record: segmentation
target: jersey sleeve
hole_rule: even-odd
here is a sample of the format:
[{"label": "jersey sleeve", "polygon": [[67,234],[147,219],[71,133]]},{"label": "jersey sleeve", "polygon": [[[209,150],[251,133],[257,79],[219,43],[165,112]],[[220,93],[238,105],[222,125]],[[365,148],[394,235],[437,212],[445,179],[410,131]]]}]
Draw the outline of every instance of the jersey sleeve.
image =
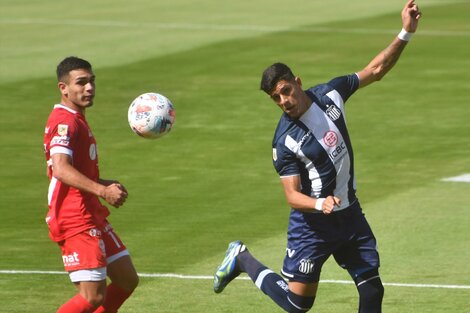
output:
[{"label": "jersey sleeve", "polygon": [[285,145],[281,143],[277,143],[277,144],[273,146],[273,164],[276,170],[280,177],[295,176],[300,174],[300,170],[297,159],[294,153],[288,149]]},{"label": "jersey sleeve", "polygon": [[328,85],[339,93],[344,103],[345,102],[346,102],[351,95],[359,88],[359,78],[357,74],[351,74],[349,75],[337,77],[331,80],[327,83]]},{"label": "jersey sleeve", "polygon": [[73,147],[77,137],[77,131],[78,131],[76,123],[74,119],[68,118],[62,118],[64,119],[57,120],[54,124],[50,125],[51,132],[50,151],[51,156],[58,153],[61,153],[73,156]]}]

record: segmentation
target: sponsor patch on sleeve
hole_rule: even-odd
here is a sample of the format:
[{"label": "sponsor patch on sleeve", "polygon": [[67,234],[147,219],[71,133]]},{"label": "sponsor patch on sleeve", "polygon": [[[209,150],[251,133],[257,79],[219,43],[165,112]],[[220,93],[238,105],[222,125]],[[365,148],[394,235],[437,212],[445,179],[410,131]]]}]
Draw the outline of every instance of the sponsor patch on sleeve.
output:
[{"label": "sponsor patch on sleeve", "polygon": [[57,131],[60,136],[66,136],[68,133],[68,125],[64,124],[60,124],[58,125],[58,129]]},{"label": "sponsor patch on sleeve", "polygon": [[67,136],[54,136],[51,141],[50,146],[59,145],[68,146],[70,143],[70,138]]}]

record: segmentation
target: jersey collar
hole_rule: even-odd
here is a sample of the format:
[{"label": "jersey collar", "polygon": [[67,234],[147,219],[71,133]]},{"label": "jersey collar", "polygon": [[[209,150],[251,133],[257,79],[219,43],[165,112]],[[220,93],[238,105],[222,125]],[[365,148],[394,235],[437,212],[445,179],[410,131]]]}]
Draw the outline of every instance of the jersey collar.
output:
[{"label": "jersey collar", "polygon": [[59,108],[65,109],[66,110],[74,114],[76,114],[80,113],[62,104],[55,104],[54,107],[54,109]]}]

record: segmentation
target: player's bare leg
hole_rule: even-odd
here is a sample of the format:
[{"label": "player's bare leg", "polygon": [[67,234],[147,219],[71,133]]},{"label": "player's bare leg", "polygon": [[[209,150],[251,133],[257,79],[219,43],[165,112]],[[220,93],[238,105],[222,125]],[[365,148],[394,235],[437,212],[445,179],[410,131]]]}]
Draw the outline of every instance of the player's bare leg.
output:
[{"label": "player's bare leg", "polygon": [[89,313],[94,312],[94,310],[102,304],[105,296],[106,288],[106,280],[100,281],[90,281],[80,282],[74,283],[79,293],[71,299],[60,307],[57,313]]},{"label": "player's bare leg", "polygon": [[108,265],[107,270],[108,275],[113,283],[126,290],[131,292],[138,286],[139,278],[130,256],[126,255],[118,259]]},{"label": "player's bare leg", "polygon": [[289,285],[289,290],[298,295],[309,297],[313,297],[316,296],[317,291],[318,287],[318,283],[308,283],[294,282],[290,281],[288,285]]},{"label": "player's bare leg", "polygon": [[103,305],[96,310],[95,313],[99,313],[103,312],[110,313],[118,312],[117,311],[138,285],[139,279],[135,268],[129,255],[125,255],[109,264],[107,267],[107,273],[111,281],[111,282],[106,289],[106,296]]},{"label": "player's bare leg", "polygon": [[95,307],[95,308],[102,304],[104,299],[106,287],[106,280],[96,282],[80,282],[75,284],[79,290],[79,294]]}]

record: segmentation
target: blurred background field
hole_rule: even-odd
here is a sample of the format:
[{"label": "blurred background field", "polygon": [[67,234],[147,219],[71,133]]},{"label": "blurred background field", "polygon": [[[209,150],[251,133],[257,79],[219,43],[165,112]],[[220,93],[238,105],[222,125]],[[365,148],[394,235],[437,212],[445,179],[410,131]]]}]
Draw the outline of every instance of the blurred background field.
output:
[{"label": "blurred background field", "polygon": [[[2,0],[0,14],[0,126],[1,157],[0,188],[0,312],[54,312],[75,290],[65,274],[5,274],[9,270],[42,271],[63,271],[58,248],[48,238],[45,224],[47,181],[42,145],[45,120],[59,98],[54,73],[56,64],[65,56],[76,55],[91,61],[98,79],[95,106],[86,112],[99,146],[101,176],[120,180],[131,193],[127,203],[121,209],[112,209],[111,222],[128,247],[139,273],[195,275],[205,279],[144,277],[132,298],[123,306],[121,312],[282,312],[247,279],[236,280],[220,295],[213,294],[211,277],[229,242],[241,238],[258,258],[276,271],[281,267],[285,249],[285,235],[289,210],[271,161],[271,139],[281,111],[258,89],[262,70],[275,61],[288,63],[307,87],[361,69],[381,50],[386,47],[401,28],[400,12],[405,1],[297,1],[293,3],[260,0],[224,3],[212,0],[195,1],[98,1],[65,2]],[[347,104],[348,123],[355,151],[358,191],[362,206],[378,238],[382,264],[381,272],[384,283],[431,285],[440,287],[385,286],[384,313],[463,312],[470,311],[469,183],[443,182],[442,178],[470,173],[469,157],[470,47],[470,1],[419,1],[424,14],[419,28],[396,67],[381,82],[359,91]],[[127,107],[136,96],[146,91],[160,92],[171,99],[177,110],[176,124],[169,135],[153,142],[136,137],[127,125]],[[357,311],[357,293],[351,284],[323,283],[320,288],[313,312],[348,313]],[[346,280],[350,279],[331,259],[324,268],[322,280]]]}]

